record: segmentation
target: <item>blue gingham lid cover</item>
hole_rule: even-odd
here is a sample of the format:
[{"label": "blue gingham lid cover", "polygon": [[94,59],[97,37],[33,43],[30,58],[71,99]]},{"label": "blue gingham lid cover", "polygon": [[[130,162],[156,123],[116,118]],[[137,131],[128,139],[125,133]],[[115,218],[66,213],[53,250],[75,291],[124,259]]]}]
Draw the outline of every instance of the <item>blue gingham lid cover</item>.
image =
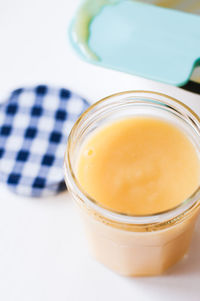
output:
[{"label": "blue gingham lid cover", "polygon": [[0,105],[0,181],[6,183],[13,192],[23,195],[36,197],[54,194],[65,189],[63,170],[63,159],[67,141],[67,137],[74,123],[78,117],[88,106],[88,102],[78,95],[64,88],[55,88],[44,85],[40,85],[35,87],[27,87],[18,89],[12,92],[7,101]]}]

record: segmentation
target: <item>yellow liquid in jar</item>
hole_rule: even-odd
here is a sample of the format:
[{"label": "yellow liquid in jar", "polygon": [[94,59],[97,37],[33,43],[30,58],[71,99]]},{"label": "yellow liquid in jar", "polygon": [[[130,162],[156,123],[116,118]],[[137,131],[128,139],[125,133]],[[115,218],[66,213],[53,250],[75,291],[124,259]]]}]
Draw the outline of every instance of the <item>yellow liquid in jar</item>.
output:
[{"label": "yellow liquid in jar", "polygon": [[98,203],[104,207],[110,210],[131,215],[146,215],[153,214],[171,209],[175,207],[185,200],[196,190],[199,185],[200,177],[200,161],[195,147],[183,131],[172,124],[163,120],[147,117],[137,117],[133,118],[116,121],[98,129],[92,134],[89,137],[82,147],[79,156],[77,166],[77,178],[83,190]]}]

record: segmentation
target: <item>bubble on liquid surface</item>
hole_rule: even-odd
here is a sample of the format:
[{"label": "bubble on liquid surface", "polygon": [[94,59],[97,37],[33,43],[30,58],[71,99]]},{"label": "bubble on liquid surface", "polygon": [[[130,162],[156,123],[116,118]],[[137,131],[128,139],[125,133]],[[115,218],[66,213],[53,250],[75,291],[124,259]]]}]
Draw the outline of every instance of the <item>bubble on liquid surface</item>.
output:
[{"label": "bubble on liquid surface", "polygon": [[94,152],[95,151],[91,148],[87,149],[85,152],[85,156],[92,156]]}]

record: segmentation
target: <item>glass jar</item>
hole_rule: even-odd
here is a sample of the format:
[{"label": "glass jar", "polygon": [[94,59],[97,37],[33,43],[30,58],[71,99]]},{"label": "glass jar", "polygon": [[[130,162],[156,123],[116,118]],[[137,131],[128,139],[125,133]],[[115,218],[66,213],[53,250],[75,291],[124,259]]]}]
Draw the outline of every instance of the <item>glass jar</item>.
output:
[{"label": "glass jar", "polygon": [[82,145],[89,135],[98,128],[109,122],[116,120],[139,116],[161,118],[174,124],[184,131],[194,145],[199,155],[200,153],[200,119],[191,109],[176,99],[160,93],[147,91],[130,91],[112,95],[101,100],[90,107],[76,122],[70,134],[64,161],[65,177],[68,188],[77,203],[84,221],[91,251],[95,258],[111,269],[123,275],[130,276],[142,276],[157,275],[162,273],[171,266],[181,259],[188,250],[190,243],[194,227],[200,209],[200,187],[186,200],[176,207],[167,211],[144,216],[132,216],[115,212],[104,208],[82,190],[81,186],[78,182],[76,175],[76,169],[77,159]]}]

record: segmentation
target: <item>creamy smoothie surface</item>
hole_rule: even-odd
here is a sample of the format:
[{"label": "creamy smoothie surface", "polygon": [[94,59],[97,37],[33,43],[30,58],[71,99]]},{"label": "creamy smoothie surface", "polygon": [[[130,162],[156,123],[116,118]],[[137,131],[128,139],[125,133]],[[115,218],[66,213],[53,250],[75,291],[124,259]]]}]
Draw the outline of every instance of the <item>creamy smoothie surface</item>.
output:
[{"label": "creamy smoothie surface", "polygon": [[171,209],[178,205],[185,200],[196,190],[199,185],[200,179],[200,161],[195,147],[183,131],[171,123],[163,120],[150,117],[135,117],[112,122],[100,128],[90,135],[83,145],[79,155],[77,166],[77,177],[80,184],[84,191],[98,203],[109,210],[132,215],[147,215],[156,213]]}]

